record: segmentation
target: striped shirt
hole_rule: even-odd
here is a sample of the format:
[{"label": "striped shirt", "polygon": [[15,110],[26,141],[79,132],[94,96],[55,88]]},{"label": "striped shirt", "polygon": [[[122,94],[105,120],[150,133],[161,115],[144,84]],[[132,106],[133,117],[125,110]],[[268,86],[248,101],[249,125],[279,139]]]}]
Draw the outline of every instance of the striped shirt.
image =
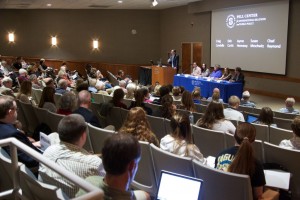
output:
[{"label": "striped shirt", "polygon": [[[90,153],[83,149],[77,146],[65,142],[61,142],[58,144],[52,145],[46,149],[43,155],[50,160],[54,162],[60,166],[84,179],[90,176],[96,176],[100,175],[104,177],[105,173],[103,166],[102,161],[99,157],[95,155],[91,155]],[[39,177],[43,182],[54,185],[60,188],[71,198],[75,197],[75,195],[79,189],[76,185],[72,183],[65,178],[43,165],[41,164],[39,168]]]}]

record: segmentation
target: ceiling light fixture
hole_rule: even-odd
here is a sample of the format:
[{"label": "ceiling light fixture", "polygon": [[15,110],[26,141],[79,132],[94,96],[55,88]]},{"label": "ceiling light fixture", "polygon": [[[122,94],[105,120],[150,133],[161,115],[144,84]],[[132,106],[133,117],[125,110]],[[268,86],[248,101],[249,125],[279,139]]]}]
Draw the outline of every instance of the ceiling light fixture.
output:
[{"label": "ceiling light fixture", "polygon": [[53,4],[49,3],[45,5],[47,5],[47,7],[51,7],[52,5]]},{"label": "ceiling light fixture", "polygon": [[153,0],[152,5],[154,7],[158,5],[158,4],[157,0]]},{"label": "ceiling light fixture", "polygon": [[118,1],[119,5],[120,4],[124,2],[121,0]]}]

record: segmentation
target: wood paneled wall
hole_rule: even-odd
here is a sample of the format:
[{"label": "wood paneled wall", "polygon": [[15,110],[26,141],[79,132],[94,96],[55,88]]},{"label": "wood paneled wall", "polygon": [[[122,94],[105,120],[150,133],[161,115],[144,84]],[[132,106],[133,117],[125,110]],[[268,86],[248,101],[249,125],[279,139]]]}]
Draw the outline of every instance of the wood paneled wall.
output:
[{"label": "wood paneled wall", "polygon": [[[105,63],[98,62],[78,61],[67,61],[61,60],[47,59],[46,61],[46,65],[55,69],[59,70],[63,62],[66,62],[68,69],[72,71],[76,70],[81,74],[86,77],[85,68],[86,64],[90,64],[95,68],[99,69],[104,76],[108,77],[107,71],[109,71],[114,74],[117,74],[118,70],[123,70],[125,74],[125,75],[129,75],[131,76],[133,80],[138,80],[139,73],[139,69],[140,65],[119,64]],[[2,59],[8,62],[8,64],[12,64],[15,60],[17,58],[10,56],[2,56]],[[29,63],[38,62],[39,62],[40,58],[34,58],[24,57],[25,62]]]}]

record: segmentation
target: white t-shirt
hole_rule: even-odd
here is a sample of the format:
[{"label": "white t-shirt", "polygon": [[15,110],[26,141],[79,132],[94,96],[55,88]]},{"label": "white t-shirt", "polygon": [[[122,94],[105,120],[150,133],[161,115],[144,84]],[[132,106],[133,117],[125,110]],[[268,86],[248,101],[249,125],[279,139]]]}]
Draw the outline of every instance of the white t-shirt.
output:
[{"label": "white t-shirt", "polygon": [[224,120],[219,120],[213,124],[212,129],[212,130],[221,131],[234,135],[235,133],[236,128],[233,124],[233,123],[227,120],[223,119]]},{"label": "white t-shirt", "polygon": [[185,140],[177,140],[169,134],[167,135],[161,139],[160,144],[160,148],[171,153],[184,157],[189,157],[197,160],[203,163],[205,163],[206,160],[204,158],[202,154],[197,146],[193,144],[189,144],[189,146]]},{"label": "white t-shirt", "polygon": [[226,119],[231,120],[235,120],[245,122],[245,121],[244,117],[242,113],[232,108],[227,108],[225,109],[224,110],[224,115]]}]

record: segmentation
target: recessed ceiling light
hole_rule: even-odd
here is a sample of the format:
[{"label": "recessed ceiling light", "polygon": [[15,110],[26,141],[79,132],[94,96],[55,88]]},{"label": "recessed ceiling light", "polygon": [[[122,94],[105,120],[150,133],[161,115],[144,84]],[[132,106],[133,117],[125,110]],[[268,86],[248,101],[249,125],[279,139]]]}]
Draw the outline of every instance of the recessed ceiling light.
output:
[{"label": "recessed ceiling light", "polygon": [[120,3],[120,4],[124,2],[121,0],[119,0],[118,3]]},{"label": "recessed ceiling light", "polygon": [[51,7],[53,5],[49,3],[48,2],[47,7]]}]

